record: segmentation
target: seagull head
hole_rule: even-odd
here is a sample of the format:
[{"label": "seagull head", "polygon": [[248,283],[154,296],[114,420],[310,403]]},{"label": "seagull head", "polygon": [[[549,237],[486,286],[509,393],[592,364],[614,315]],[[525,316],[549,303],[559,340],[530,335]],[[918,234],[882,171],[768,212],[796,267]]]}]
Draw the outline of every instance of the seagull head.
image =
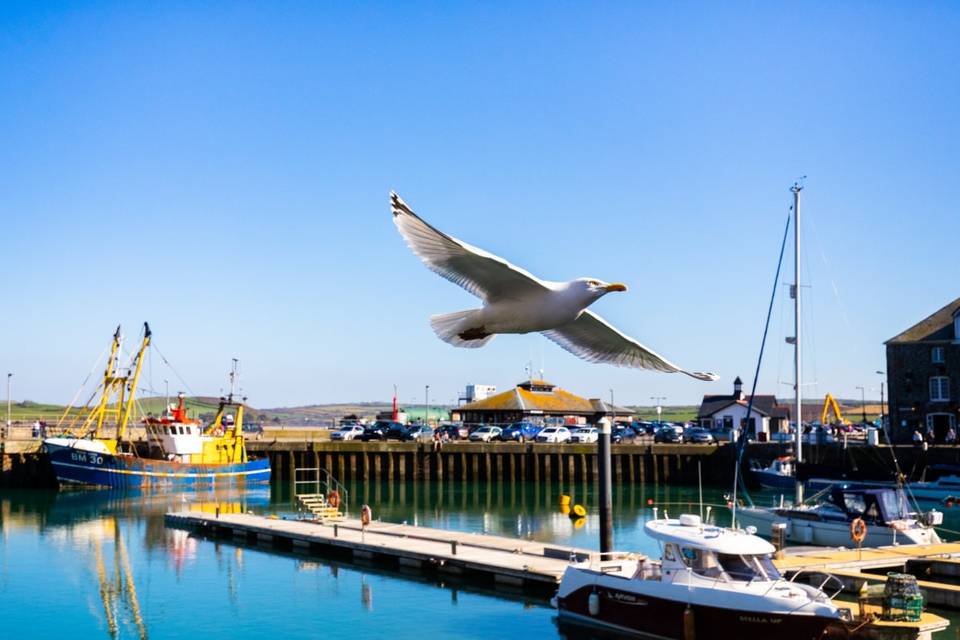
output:
[{"label": "seagull head", "polygon": [[598,279],[592,278],[580,278],[571,282],[572,288],[583,293],[584,297],[591,300],[595,300],[611,292],[622,292],[627,291],[626,285],[619,283],[608,283]]}]

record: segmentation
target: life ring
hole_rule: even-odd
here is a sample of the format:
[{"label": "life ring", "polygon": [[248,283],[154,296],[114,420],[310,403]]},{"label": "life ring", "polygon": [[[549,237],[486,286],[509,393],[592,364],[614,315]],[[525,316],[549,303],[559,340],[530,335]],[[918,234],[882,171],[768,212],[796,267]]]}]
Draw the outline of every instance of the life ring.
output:
[{"label": "life ring", "polygon": [[853,541],[859,545],[863,542],[867,534],[867,526],[863,519],[858,517],[853,520],[850,525],[850,536]]},{"label": "life ring", "polygon": [[328,493],[327,500],[328,504],[335,509],[339,507],[340,503],[340,496],[338,490],[333,490]]},{"label": "life ring", "polygon": [[361,508],[361,523],[364,527],[369,525],[372,519],[372,511],[369,505],[364,504]]}]

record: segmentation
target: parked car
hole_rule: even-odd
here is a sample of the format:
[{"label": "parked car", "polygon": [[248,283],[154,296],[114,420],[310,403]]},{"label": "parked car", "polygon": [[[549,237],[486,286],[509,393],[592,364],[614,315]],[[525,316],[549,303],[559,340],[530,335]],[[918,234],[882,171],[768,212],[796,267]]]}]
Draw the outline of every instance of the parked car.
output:
[{"label": "parked car", "polygon": [[386,440],[397,440],[402,441],[406,440],[406,435],[409,427],[397,422],[391,422],[385,437]]},{"label": "parked car", "polygon": [[565,427],[546,427],[537,434],[535,441],[541,443],[561,443],[568,442],[572,436],[570,430]]},{"label": "parked car", "polygon": [[444,434],[448,440],[466,440],[469,436],[469,429],[465,426],[461,424],[448,423],[438,427],[436,431],[440,433],[442,437]]},{"label": "parked car", "polygon": [[712,434],[707,430],[699,427],[693,427],[685,430],[683,436],[683,441],[690,443],[701,443],[712,444],[716,442],[716,440]]},{"label": "parked car", "polygon": [[413,425],[406,430],[403,439],[407,441],[414,441],[423,442],[432,440],[434,436],[434,429],[426,425]]},{"label": "parked car", "polygon": [[672,426],[664,426],[657,430],[654,436],[654,443],[683,443],[683,437],[682,430],[679,430]]},{"label": "parked car", "polygon": [[348,441],[356,438],[364,433],[364,428],[355,423],[339,428],[331,433],[331,440],[338,441]]},{"label": "parked car", "polygon": [[515,422],[502,429],[500,439],[504,441],[512,441],[523,442],[527,440],[533,440],[540,431],[541,427],[533,423],[527,422]]},{"label": "parked car", "polygon": [[588,444],[596,443],[599,438],[599,430],[594,427],[581,427],[573,430],[570,436],[569,442],[573,443]]},{"label": "parked car", "polygon": [[469,436],[469,440],[475,442],[490,442],[497,439],[501,436],[502,430],[500,427],[485,425],[473,431]]},{"label": "parked car", "polygon": [[386,440],[387,433],[391,426],[392,425],[399,425],[399,423],[388,421],[378,421],[366,426],[363,432],[358,438],[360,440],[365,442]]},{"label": "parked car", "polygon": [[611,441],[614,443],[631,443],[636,440],[638,433],[632,426],[618,424],[613,430],[611,437]]}]

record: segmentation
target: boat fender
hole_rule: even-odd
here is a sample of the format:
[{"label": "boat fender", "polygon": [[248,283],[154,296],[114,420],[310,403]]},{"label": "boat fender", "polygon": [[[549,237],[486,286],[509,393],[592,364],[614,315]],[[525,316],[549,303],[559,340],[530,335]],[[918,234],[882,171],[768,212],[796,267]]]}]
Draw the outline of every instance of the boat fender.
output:
[{"label": "boat fender", "polygon": [[856,544],[860,545],[866,537],[867,533],[867,526],[863,519],[858,517],[853,520],[850,525],[850,537]]},{"label": "boat fender", "polygon": [[335,509],[339,507],[340,503],[340,496],[338,490],[333,490],[328,493],[327,500],[328,504]]},{"label": "boat fender", "polygon": [[361,526],[365,527],[369,525],[372,519],[372,510],[369,505],[365,504],[361,508]]},{"label": "boat fender", "polygon": [[695,623],[695,615],[691,605],[687,603],[683,616],[683,636],[684,640],[695,640],[696,636]]},{"label": "boat fender", "polygon": [[597,616],[600,611],[600,598],[599,593],[595,592],[591,592],[588,597],[588,610],[591,616]]}]

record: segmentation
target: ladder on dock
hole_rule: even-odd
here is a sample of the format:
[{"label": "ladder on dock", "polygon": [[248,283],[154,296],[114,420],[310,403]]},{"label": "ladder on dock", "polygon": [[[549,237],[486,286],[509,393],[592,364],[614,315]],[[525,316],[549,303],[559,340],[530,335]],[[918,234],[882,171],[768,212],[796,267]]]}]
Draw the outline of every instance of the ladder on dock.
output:
[{"label": "ladder on dock", "polygon": [[[301,518],[306,517],[325,523],[342,521],[348,514],[349,494],[346,488],[331,474],[326,469],[316,467],[312,468],[295,468],[294,473],[294,500],[297,511]],[[337,505],[331,504],[334,492],[337,496]]]},{"label": "ladder on dock", "polygon": [[325,494],[299,494],[296,496],[298,513],[303,515],[310,514],[313,518],[323,523],[342,521],[345,517],[338,507],[331,506],[327,500]]}]

